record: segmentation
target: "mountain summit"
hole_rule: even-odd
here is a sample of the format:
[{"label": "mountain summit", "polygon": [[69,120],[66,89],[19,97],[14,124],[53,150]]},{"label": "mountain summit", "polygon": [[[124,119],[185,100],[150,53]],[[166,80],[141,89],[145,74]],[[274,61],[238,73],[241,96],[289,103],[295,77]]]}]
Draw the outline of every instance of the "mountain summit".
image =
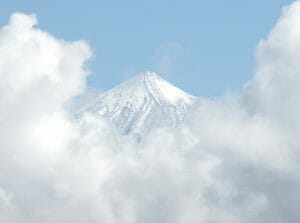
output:
[{"label": "mountain summit", "polygon": [[154,72],[147,71],[140,74],[112,89],[100,95],[96,101],[81,112],[90,112],[94,114],[103,116],[109,119],[120,129],[121,133],[125,135],[129,134],[134,136],[135,138],[139,138],[148,132],[155,128],[169,126],[173,126],[179,123],[187,110],[191,107],[196,99],[196,97],[190,95],[166,81]]}]

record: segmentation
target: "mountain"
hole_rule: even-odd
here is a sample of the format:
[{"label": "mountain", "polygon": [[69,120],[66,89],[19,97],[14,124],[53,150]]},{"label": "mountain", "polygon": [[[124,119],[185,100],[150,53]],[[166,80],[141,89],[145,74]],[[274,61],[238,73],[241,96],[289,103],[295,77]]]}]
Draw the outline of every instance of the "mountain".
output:
[{"label": "mountain", "polygon": [[186,111],[191,108],[196,99],[196,97],[190,95],[169,83],[154,72],[147,71],[138,75],[116,87],[100,95],[95,102],[83,109],[78,115],[79,116],[85,112],[90,112],[96,115],[103,116],[111,120],[124,135],[132,135],[137,139],[138,139],[155,128],[177,125],[182,119]]}]

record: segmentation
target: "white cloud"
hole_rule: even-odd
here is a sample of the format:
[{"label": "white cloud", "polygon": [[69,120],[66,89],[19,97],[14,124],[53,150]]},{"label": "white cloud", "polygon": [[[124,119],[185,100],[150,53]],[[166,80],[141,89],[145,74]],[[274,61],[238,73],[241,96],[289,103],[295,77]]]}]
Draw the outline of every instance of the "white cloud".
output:
[{"label": "white cloud", "polygon": [[297,99],[300,68],[298,64],[300,53],[298,18],[300,14],[300,2],[297,1],[284,11],[279,21],[266,40],[262,40],[258,47],[256,76],[245,87],[241,94],[216,100],[202,100],[188,116],[181,127],[157,130],[138,145],[123,137],[107,122],[87,114],[78,122],[74,122],[66,108],[72,98],[83,92],[87,75],[84,65],[92,52],[84,41],[68,42],[59,40],[35,27],[37,20],[35,16],[17,13],[12,16],[9,24],[0,30],[0,215],[0,222],[56,223],[61,222],[192,222],[244,222],[296,222],[299,218],[299,162],[298,141],[299,122],[298,113],[300,104]]},{"label": "white cloud", "polygon": [[185,53],[183,52],[186,51],[186,50],[182,44],[178,43],[169,43],[164,46],[160,47],[157,49],[156,49],[155,53],[158,58],[157,64],[156,67],[157,72],[164,75],[170,75],[175,66],[175,62],[179,54]]},{"label": "white cloud", "polygon": [[245,86],[245,93],[248,98],[246,102],[250,104],[256,111],[268,113],[268,115],[274,115],[274,119],[282,119],[282,121],[290,121],[290,124],[295,124],[299,126],[299,119],[297,115],[300,108],[300,104],[297,99],[300,92],[298,87],[300,83],[300,64],[298,63],[300,56],[300,27],[297,25],[300,18],[300,4],[297,0],[292,6],[284,8],[283,14],[276,25],[272,30],[266,40],[261,40],[257,49],[257,71],[254,79]]}]

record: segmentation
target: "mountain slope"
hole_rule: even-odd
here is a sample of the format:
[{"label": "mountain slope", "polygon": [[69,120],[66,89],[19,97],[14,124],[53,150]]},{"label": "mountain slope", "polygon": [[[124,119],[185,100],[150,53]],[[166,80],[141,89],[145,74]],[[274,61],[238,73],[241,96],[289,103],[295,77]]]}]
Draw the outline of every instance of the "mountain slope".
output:
[{"label": "mountain slope", "polygon": [[94,114],[103,116],[113,121],[113,122],[120,130],[123,135],[131,134],[138,138],[155,128],[169,126],[174,126],[180,122],[184,114],[193,104],[196,99],[196,97],[190,95],[169,83],[153,72],[147,71],[106,92],[98,97],[97,101],[89,106],[81,112],[91,112]]}]

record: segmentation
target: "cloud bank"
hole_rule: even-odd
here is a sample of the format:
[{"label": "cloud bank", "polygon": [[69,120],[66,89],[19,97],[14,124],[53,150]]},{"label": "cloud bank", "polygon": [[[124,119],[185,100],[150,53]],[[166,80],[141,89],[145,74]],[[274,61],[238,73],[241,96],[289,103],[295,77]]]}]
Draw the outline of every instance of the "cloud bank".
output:
[{"label": "cloud bank", "polygon": [[9,23],[0,29],[0,222],[50,223],[65,222],[75,223],[88,222],[122,222],[127,223],[144,222],[185,222],[194,223],[220,222],[237,223],[296,222],[299,218],[299,152],[300,103],[298,99],[300,78],[300,29],[298,25],[300,14],[300,1],[285,8],[281,17],[266,39],[260,41],[257,50],[257,70],[253,79],[246,83],[240,94],[227,96],[217,100],[201,99],[180,127],[156,130],[138,145],[123,137],[108,122],[87,114],[79,122],[75,122],[67,108],[71,99],[84,92],[87,75],[85,64],[91,55],[90,47],[83,41],[67,42],[56,38],[36,27],[37,21],[36,16],[17,13],[12,16]]}]

